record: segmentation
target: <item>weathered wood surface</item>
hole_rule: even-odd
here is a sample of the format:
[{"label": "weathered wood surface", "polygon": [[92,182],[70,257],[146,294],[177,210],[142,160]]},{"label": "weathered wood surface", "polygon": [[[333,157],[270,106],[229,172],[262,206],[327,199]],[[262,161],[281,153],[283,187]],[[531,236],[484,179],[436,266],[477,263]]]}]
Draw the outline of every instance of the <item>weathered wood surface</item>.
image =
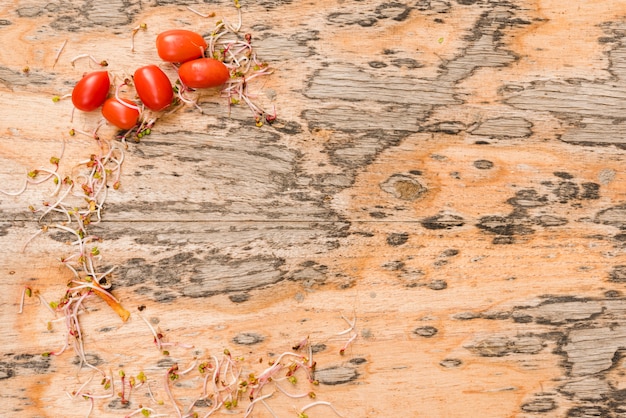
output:
[{"label": "weathered wood surface", "polygon": [[[456,417],[623,416],[626,412],[623,353],[626,349],[626,258],[625,118],[626,110],[626,3],[619,1],[560,1],[417,0],[409,2],[281,1],[242,2],[244,30],[252,32],[259,55],[277,70],[254,87],[263,103],[277,108],[278,121],[257,129],[247,110],[235,107],[230,115],[222,100],[209,93],[201,101],[204,115],[189,107],[160,120],[149,137],[128,147],[120,190],[110,193],[102,223],[96,227],[105,261],[117,267],[113,291],[134,314],[125,324],[100,301],[89,301],[89,314],[82,316],[86,350],[100,367],[134,375],[143,370],[162,400],[162,376],[173,362],[185,365],[227,349],[245,359],[246,370],[263,370],[256,362],[284,351],[307,335],[318,345],[318,399],[331,402],[345,417],[442,416]],[[70,65],[71,57],[88,52],[108,61],[110,69],[130,73],[138,66],[158,61],[153,43],[160,30],[180,26],[208,32],[217,18],[206,19],[190,12],[185,6],[235,19],[232,2],[158,1],[3,1],[0,5],[0,176],[2,189],[19,189],[26,170],[43,165],[67,142],[62,171],[88,156],[94,140],[67,135],[70,127],[91,129],[99,116],[79,114],[70,122],[71,102],[52,103],[51,97],[69,92],[81,74],[96,66],[83,61]],[[51,300],[62,294],[70,273],[57,261],[67,250],[61,235],[43,234],[22,251],[23,244],[39,227],[28,206],[49,198],[51,187],[42,186],[0,200],[1,298],[0,412],[4,416],[85,416],[89,402],[66,397],[92,375],[88,369],[77,370],[72,352],[46,359],[39,355],[63,343],[61,327],[45,328],[51,313],[31,298],[17,315],[21,290],[27,283]],[[110,399],[95,402],[93,416],[119,417],[145,403],[173,417],[171,405],[154,406],[141,387],[126,406]],[[194,350],[178,348],[165,357],[154,348],[151,334],[134,312],[139,304],[170,340],[194,344]],[[279,417],[295,416],[305,401],[278,394],[268,401]],[[187,405],[197,394],[201,379],[195,374],[174,387],[180,405]],[[347,338],[343,316],[357,318],[358,337],[342,357],[337,353]],[[149,28],[135,37],[136,52],[130,52],[130,30],[143,21]],[[310,416],[332,416],[332,411],[321,407],[307,411]],[[255,416],[269,416],[266,409],[256,408]],[[113,136],[115,130],[104,127],[100,134]],[[55,54],[68,41],[55,66]]]}]

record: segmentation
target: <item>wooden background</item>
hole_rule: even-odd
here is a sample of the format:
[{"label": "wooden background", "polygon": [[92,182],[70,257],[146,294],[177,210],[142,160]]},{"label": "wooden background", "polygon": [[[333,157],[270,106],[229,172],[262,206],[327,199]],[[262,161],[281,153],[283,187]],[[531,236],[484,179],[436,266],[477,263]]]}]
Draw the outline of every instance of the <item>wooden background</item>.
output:
[{"label": "wooden background", "polygon": [[[252,370],[308,335],[317,346],[318,399],[331,402],[344,417],[617,417],[626,415],[626,296],[626,173],[626,5],[623,1],[481,0],[242,1],[243,30],[252,33],[259,56],[276,70],[252,86],[260,103],[277,109],[277,123],[256,128],[247,108],[229,109],[214,91],[201,97],[202,114],[190,106],[158,121],[150,136],[128,146],[120,190],[111,192],[97,233],[105,239],[100,246],[105,262],[116,267],[113,292],[133,314],[125,324],[101,301],[92,299],[82,320],[86,351],[99,368],[135,375],[144,370],[157,397],[163,398],[162,377],[173,362],[185,366],[227,348]],[[0,4],[0,187],[18,190],[26,170],[44,165],[67,142],[61,172],[89,155],[96,143],[85,136],[68,136],[69,128],[92,129],[100,115],[77,113],[71,123],[71,101],[52,102],[51,97],[68,93],[83,73],[98,68],[93,62],[69,60],[84,52],[108,61],[110,71],[129,74],[142,65],[158,62],[153,40],[163,29],[184,28],[208,33],[220,16],[237,20],[231,1],[109,0],[3,0]],[[17,197],[0,197],[1,416],[29,417],[86,416],[89,402],[65,396],[90,378],[90,369],[78,370],[72,351],[50,359],[39,355],[63,344],[63,328],[46,329],[51,313],[31,297],[18,316],[20,293],[27,284],[52,301],[62,295],[70,273],[58,261],[68,248],[58,236],[43,233],[22,252],[22,246],[39,227],[28,207],[50,197],[51,185],[40,185]],[[171,404],[153,405],[141,387],[126,406],[112,399],[96,401],[92,417],[121,417],[143,404],[175,417]],[[174,348],[167,357],[155,350],[150,332],[135,312],[143,304],[144,314],[171,340],[194,345],[194,349]],[[278,417],[294,417],[306,401],[276,394],[269,402]],[[198,375],[183,379],[174,390],[180,406],[191,400],[199,385]],[[349,337],[343,317],[356,319],[357,338],[341,357],[339,350]],[[333,417],[332,410],[321,406],[306,411],[310,417]],[[136,34],[134,54],[130,49],[130,30],[144,21],[148,28]],[[206,19],[189,11],[186,5],[218,16]],[[99,134],[113,138],[114,129],[104,126]],[[264,408],[256,408],[255,417],[270,416]],[[245,406],[227,414],[243,417]],[[56,65],[54,56],[67,41]]]}]

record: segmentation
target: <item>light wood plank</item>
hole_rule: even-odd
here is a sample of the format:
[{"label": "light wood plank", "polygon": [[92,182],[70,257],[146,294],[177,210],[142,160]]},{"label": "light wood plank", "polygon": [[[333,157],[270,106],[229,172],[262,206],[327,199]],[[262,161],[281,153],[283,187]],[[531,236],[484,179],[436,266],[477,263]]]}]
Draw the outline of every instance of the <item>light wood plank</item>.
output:
[{"label": "light wood plank", "polygon": [[[134,377],[143,370],[160,405],[149,398],[146,386],[137,389],[126,406],[118,398],[95,400],[91,416],[120,417],[143,405],[176,417],[162,385],[168,368],[221,357],[225,348],[241,360],[242,376],[261,373],[271,359],[308,336],[314,345],[319,385],[310,385],[300,373],[298,385],[279,383],[294,394],[313,390],[345,417],[435,416],[456,417],[621,416],[626,410],[623,399],[624,303],[626,220],[624,116],[624,2],[489,1],[337,2],[285,1],[242,2],[244,31],[251,31],[259,56],[275,68],[273,75],[251,85],[260,104],[277,110],[277,123],[257,128],[247,108],[227,106],[215,91],[200,93],[201,113],[190,106],[158,120],[150,135],[126,148],[120,190],[110,190],[101,222],[91,228],[99,236],[103,267],[115,266],[112,291],[132,314],[125,324],[98,298],[89,298],[80,317],[88,359],[115,375],[119,390],[119,369]],[[13,0],[0,4],[0,172],[2,190],[20,190],[26,171],[45,166],[66,146],[59,170],[64,176],[99,147],[93,139],[69,134],[71,127],[88,131],[98,123],[99,114],[73,113],[69,99],[54,103],[51,98],[69,93],[82,74],[99,67],[82,59],[71,65],[71,58],[86,52],[106,61],[118,80],[141,65],[158,61],[153,40],[163,28],[184,27],[208,33],[220,15],[233,22],[238,16],[231,2],[43,2]],[[42,227],[28,207],[53,199],[53,185],[46,183],[0,199],[0,287],[3,348],[0,361],[1,413],[8,416],[86,416],[90,401],[66,397],[95,374],[88,368],[77,369],[73,352],[50,358],[40,354],[63,346],[63,327],[36,298],[26,298],[23,314],[17,314],[22,290],[26,284],[51,301],[61,297],[72,274],[58,260],[71,253],[70,235],[52,229],[28,241]],[[201,394],[203,377],[193,370],[172,385],[178,406],[186,408]],[[278,416],[295,416],[310,399],[292,399],[278,391],[267,401]],[[152,333],[139,314],[165,334],[165,339],[195,346],[191,349],[174,346],[166,356],[154,347]],[[352,333],[343,317],[356,320],[356,339],[340,354]],[[143,21],[149,26],[135,35],[135,52],[131,52],[130,30]],[[309,416],[333,416],[327,405],[307,410]],[[92,393],[103,393],[98,376],[87,386]],[[206,19],[188,10],[188,6],[218,16]],[[242,417],[249,402],[244,398],[233,413]],[[112,139],[116,130],[105,125],[99,136]],[[253,416],[272,416],[260,404]],[[202,417],[211,407],[200,403],[196,409]],[[55,55],[67,40],[56,65]],[[174,68],[162,66],[174,78]]]}]

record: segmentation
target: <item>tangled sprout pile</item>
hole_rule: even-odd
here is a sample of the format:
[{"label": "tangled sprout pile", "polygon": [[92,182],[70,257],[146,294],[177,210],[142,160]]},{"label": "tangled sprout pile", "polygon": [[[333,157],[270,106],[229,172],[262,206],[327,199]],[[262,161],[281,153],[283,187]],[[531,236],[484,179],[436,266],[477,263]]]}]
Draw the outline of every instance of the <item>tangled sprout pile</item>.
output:
[{"label": "tangled sprout pile", "polygon": [[[223,408],[235,412],[245,404],[241,412],[247,418],[259,404],[276,417],[269,403],[272,396],[312,399],[297,410],[297,417],[306,418],[308,408],[324,407],[341,416],[329,402],[315,400],[317,394],[311,389],[317,385],[313,345],[307,337],[274,359],[260,372],[245,369],[243,358],[232,356],[227,348],[219,355],[196,358],[183,370],[175,362],[160,379],[151,379],[142,371],[132,377],[119,369],[116,377],[109,368],[108,373],[92,363],[86,354],[80,318],[88,309],[85,303],[93,297],[100,297],[126,322],[131,314],[110,291],[115,267],[105,266],[99,245],[103,238],[92,233],[90,226],[100,223],[109,191],[119,189],[128,138],[137,141],[150,133],[158,119],[188,105],[203,112],[198,103],[198,90],[209,89],[216,91],[228,107],[241,105],[250,108],[256,127],[276,121],[276,111],[269,112],[254,102],[248,82],[273,73],[268,64],[258,59],[250,33],[241,34],[242,19],[240,3],[235,0],[238,16],[235,25],[221,18],[207,36],[185,29],[173,29],[160,33],[156,39],[156,49],[163,62],[138,67],[132,76],[122,77],[103,69],[85,74],[76,84],[71,94],[53,97],[55,103],[70,96],[75,109],[85,112],[101,111],[102,120],[89,132],[72,128],[69,135],[83,134],[96,140],[97,151],[76,164],[66,176],[58,170],[65,150],[65,141],[59,154],[50,158],[50,165],[28,171],[23,186],[17,191],[0,190],[4,195],[19,196],[30,186],[50,182],[54,184],[53,199],[28,208],[37,215],[40,228],[24,245],[24,249],[39,235],[52,231],[68,236],[69,253],[62,256],[60,262],[72,272],[64,295],[49,303],[38,290],[24,285],[18,313],[23,313],[25,297],[38,297],[55,318],[47,325],[63,324],[65,332],[60,348],[42,353],[45,357],[58,356],[72,349],[79,360],[79,368],[88,367],[93,374],[75,390],[66,394],[72,399],[82,399],[89,402],[88,417],[98,399],[110,399],[129,406],[132,392],[144,386],[152,403],[149,407],[141,404],[125,416],[172,416],[158,412],[165,403],[162,394],[178,417],[207,417]],[[143,306],[134,314],[145,323],[157,350],[168,357],[170,349],[192,349],[194,345],[170,341],[141,314]],[[201,380],[201,388],[190,404],[181,408],[171,386],[188,375]],[[330,337],[343,340],[341,356],[356,337],[355,322],[344,318],[350,327]],[[103,138],[97,132],[104,122],[119,128],[116,138]],[[84,54],[71,59],[72,66],[79,59],[89,59],[104,68],[109,64]],[[136,33],[148,27],[141,23],[131,32],[131,51]],[[164,70],[175,70],[177,77],[173,83]],[[310,386],[304,391],[298,381],[307,382]],[[161,387],[154,393],[150,386],[156,382]],[[55,58],[55,65],[64,49],[65,42]],[[188,8],[192,12],[207,17],[195,10]]]}]

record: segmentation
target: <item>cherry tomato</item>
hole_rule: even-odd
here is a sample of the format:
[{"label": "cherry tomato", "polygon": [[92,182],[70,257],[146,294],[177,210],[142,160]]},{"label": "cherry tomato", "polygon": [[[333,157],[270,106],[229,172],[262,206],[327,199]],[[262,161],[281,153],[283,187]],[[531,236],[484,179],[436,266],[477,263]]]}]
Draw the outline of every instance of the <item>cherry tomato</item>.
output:
[{"label": "cherry tomato", "polygon": [[88,112],[96,109],[105,101],[109,91],[110,85],[110,79],[107,71],[97,71],[86,75],[77,83],[72,92],[72,102],[77,109]]},{"label": "cherry tomato", "polygon": [[159,111],[164,109],[170,105],[173,99],[173,92],[171,84],[168,77],[160,68],[155,65],[149,65],[137,69],[134,74],[134,82],[136,91],[144,105],[150,109],[155,111]]},{"label": "cherry tomato", "polygon": [[163,61],[182,63],[197,58],[202,57],[207,47],[207,43],[201,35],[191,31],[179,29],[173,29],[161,33],[157,36],[156,45],[158,54]]},{"label": "cherry tomato", "polygon": [[194,88],[206,88],[217,87],[225,83],[230,77],[230,73],[228,69],[222,62],[212,58],[202,58],[190,61],[182,64],[179,69],[179,76],[181,80],[187,87]]},{"label": "cherry tomato", "polygon": [[[115,98],[109,98],[104,103],[102,107],[102,114],[105,118],[108,121],[112,124],[121,129],[127,130],[132,128],[137,124],[140,114],[138,110],[126,106],[121,103]],[[125,99],[120,99],[131,105],[135,105],[132,101]]]}]

